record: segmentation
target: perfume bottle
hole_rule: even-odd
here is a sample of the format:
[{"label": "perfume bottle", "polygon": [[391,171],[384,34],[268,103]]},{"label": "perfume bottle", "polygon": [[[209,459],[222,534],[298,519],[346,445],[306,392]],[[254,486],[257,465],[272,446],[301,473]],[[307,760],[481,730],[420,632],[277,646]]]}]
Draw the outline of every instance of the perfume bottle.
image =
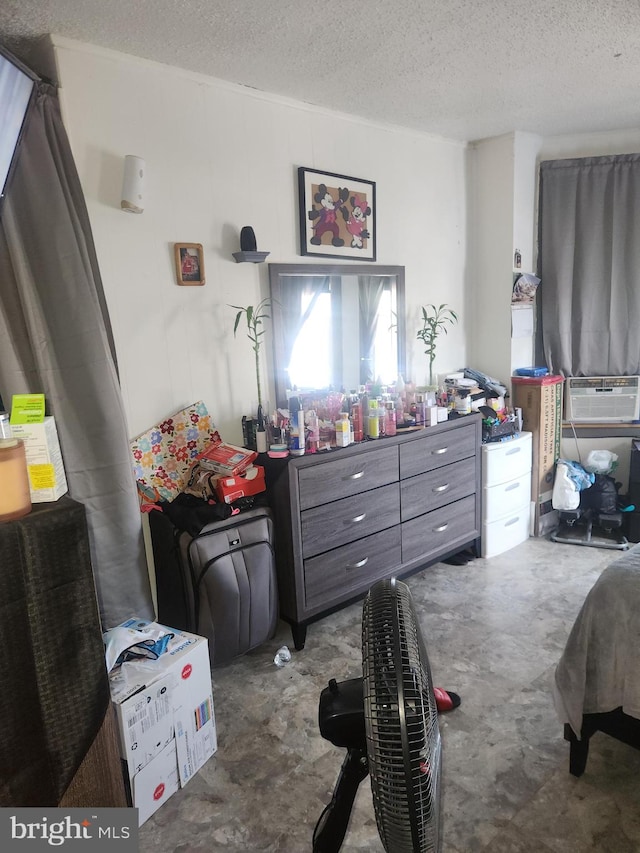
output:
[{"label": "perfume bottle", "polygon": [[353,426],[354,442],[362,442],[364,438],[363,421],[363,415],[362,404],[359,398],[356,396],[352,399],[351,408],[351,414]]},{"label": "perfume bottle", "polygon": [[385,434],[389,436],[393,436],[397,434],[396,413],[395,404],[392,400],[388,400],[385,405],[386,409],[385,414]]}]

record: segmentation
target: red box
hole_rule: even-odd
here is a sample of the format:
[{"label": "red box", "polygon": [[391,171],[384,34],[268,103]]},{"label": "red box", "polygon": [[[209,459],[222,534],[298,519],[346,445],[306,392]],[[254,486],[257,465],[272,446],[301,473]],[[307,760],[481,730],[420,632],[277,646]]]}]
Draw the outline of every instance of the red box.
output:
[{"label": "red box", "polygon": [[236,476],[246,469],[257,457],[257,452],[221,442],[212,444],[196,457],[196,461],[200,462],[203,467],[228,477]]},{"label": "red box", "polygon": [[265,472],[262,466],[257,465],[252,467],[238,475],[231,477],[221,477],[216,484],[216,494],[220,501],[228,503],[232,503],[240,498],[254,495],[266,490],[265,477]]}]

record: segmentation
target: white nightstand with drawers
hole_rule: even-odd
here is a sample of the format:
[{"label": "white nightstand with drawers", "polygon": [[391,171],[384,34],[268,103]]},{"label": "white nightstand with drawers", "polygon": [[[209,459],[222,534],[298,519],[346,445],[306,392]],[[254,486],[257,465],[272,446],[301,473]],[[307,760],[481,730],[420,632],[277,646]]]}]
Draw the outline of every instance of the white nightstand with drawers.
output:
[{"label": "white nightstand with drawers", "polygon": [[482,444],[482,557],[493,557],[508,550],[528,539],[530,530],[531,473],[532,463],[532,433],[522,432],[514,438],[501,442]]}]

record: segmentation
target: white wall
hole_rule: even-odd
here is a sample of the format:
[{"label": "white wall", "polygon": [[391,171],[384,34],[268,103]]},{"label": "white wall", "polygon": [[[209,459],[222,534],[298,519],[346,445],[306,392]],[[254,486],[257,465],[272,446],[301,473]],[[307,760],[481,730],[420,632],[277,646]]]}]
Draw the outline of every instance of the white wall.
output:
[{"label": "white wall", "polygon": [[[139,59],[56,37],[53,42],[65,122],[87,201],[116,342],[124,400],[132,437],[185,404],[201,398],[208,404],[226,441],[241,441],[240,418],[257,406],[253,354],[244,333],[234,340],[232,304],[253,304],[268,293],[267,265],[236,264],[231,253],[239,249],[239,229],[246,224],[254,226],[259,250],[270,251],[270,262],[299,262],[296,167],[305,166],[377,181],[378,262],[405,265],[407,297],[408,378],[425,383],[428,363],[415,336],[421,304],[446,302],[461,313],[461,323],[439,342],[436,369],[443,374],[466,364],[465,332],[470,322],[463,309],[466,254],[466,164],[464,145],[390,127],[376,125]],[[124,154],[141,155],[147,163],[145,212],[141,215],[128,215],[119,209]],[[173,242],[203,243],[207,284],[203,287],[177,287],[173,263]],[[262,367],[270,374],[271,352],[269,340]],[[273,400],[271,382],[264,395]]]},{"label": "white wall", "polygon": [[640,128],[634,129],[578,135],[571,135],[548,137],[543,140],[539,152],[539,161],[543,160],[634,153],[640,152]]},{"label": "white wall", "polygon": [[513,252],[514,158],[513,135],[508,135],[475,142],[470,151],[472,193],[470,234],[472,241],[469,300],[470,314],[475,319],[469,330],[469,353],[472,366],[504,382],[510,377],[510,327],[511,272]]},{"label": "white wall", "polygon": [[472,278],[469,297],[475,322],[470,334],[469,355],[475,366],[509,386],[509,379],[515,368],[533,365],[534,335],[512,338],[511,296],[514,278],[514,256],[517,248],[521,255],[520,272],[534,272],[534,227],[536,172],[536,156],[542,140],[537,136],[519,131],[497,137],[475,141],[470,149],[472,182],[470,230]]}]

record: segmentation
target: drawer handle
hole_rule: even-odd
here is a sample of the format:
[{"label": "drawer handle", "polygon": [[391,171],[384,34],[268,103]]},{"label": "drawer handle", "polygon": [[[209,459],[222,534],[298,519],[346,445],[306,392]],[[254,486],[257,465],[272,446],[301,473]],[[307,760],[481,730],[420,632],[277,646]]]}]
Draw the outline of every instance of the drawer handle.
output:
[{"label": "drawer handle", "polygon": [[519,521],[519,517],[515,517],[517,518],[514,518],[505,523],[504,527],[510,526],[517,523]]},{"label": "drawer handle", "polygon": [[365,519],[366,515],[366,512],[353,518],[349,521],[346,521],[345,524],[352,523],[356,523],[360,522]]},{"label": "drawer handle", "polygon": [[438,532],[436,533],[444,532],[448,527],[448,523],[446,523],[442,525],[433,529],[433,532]]},{"label": "drawer handle", "polygon": [[505,455],[513,455],[513,454],[521,452],[521,448],[519,447],[515,447],[508,450]]},{"label": "drawer handle", "polygon": [[448,451],[448,447],[444,447],[433,451],[432,450],[432,454],[437,455],[443,454],[447,452]]},{"label": "drawer handle", "polygon": [[364,470],[359,471],[359,472],[346,476],[341,479],[345,480],[356,480],[360,478],[364,475]]},{"label": "drawer handle", "polygon": [[435,493],[440,493],[446,491],[450,486],[451,485],[447,483],[437,487],[435,487],[431,490]]},{"label": "drawer handle", "polygon": [[370,557],[366,557],[361,560],[355,563],[345,565],[347,570],[357,569],[362,567],[366,565]]},{"label": "drawer handle", "polygon": [[520,487],[520,483],[516,483],[509,485],[505,490],[505,492],[511,491]]}]

